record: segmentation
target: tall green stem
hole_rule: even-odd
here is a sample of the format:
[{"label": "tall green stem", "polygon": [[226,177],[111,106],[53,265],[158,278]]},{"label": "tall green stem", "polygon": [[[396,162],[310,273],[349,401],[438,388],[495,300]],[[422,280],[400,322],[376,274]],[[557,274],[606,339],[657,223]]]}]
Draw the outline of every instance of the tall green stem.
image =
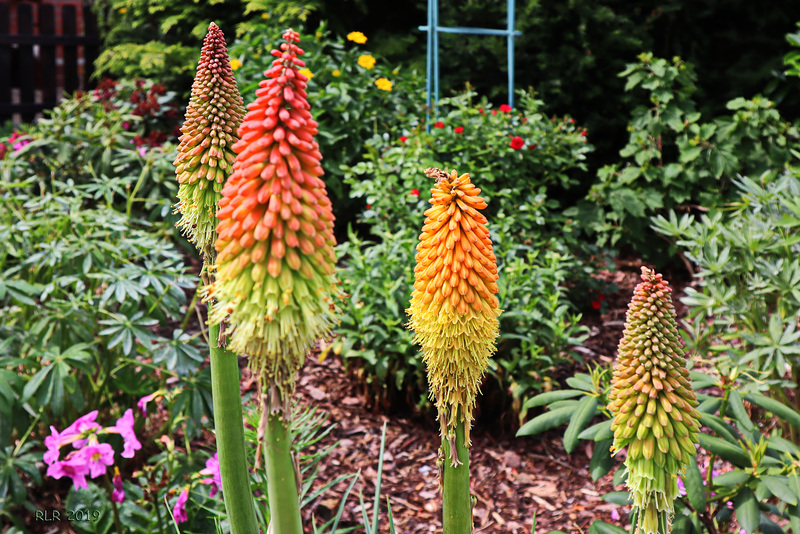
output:
[{"label": "tall green stem", "polygon": [[295,466],[291,451],[291,436],[288,423],[283,420],[282,414],[270,415],[268,417],[265,439],[267,449],[265,462],[267,475],[271,530],[272,534],[303,534],[300,511]]},{"label": "tall green stem", "polygon": [[237,356],[219,346],[220,325],[211,324],[209,329],[210,333],[210,356],[215,427],[223,494],[227,515],[230,522],[232,534],[253,534],[259,532],[256,516],[245,452],[239,369]]},{"label": "tall green stem", "polygon": [[469,452],[464,441],[464,422],[462,418],[456,426],[455,448],[456,455],[461,464],[456,467],[452,467],[452,451],[448,440],[443,440],[442,446],[444,453],[444,468],[442,485],[443,503],[443,534],[470,534],[473,528],[469,476]]}]

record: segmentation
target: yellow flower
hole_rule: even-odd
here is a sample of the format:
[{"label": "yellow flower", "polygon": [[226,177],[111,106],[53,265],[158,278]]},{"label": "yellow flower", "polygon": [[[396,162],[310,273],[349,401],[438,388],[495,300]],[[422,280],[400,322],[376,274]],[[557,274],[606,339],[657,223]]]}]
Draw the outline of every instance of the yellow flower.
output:
[{"label": "yellow flower", "polygon": [[332,76],[337,77],[338,77],[341,75],[341,71],[338,69],[334,69],[332,72]]},{"label": "yellow flower", "polygon": [[270,17],[269,13],[265,12],[263,14],[262,12],[261,18],[266,20],[267,19]]},{"label": "yellow flower", "polygon": [[314,77],[314,74],[308,68],[305,68],[298,70],[299,73],[305,76],[309,80]]},{"label": "yellow flower", "polygon": [[368,70],[372,69],[376,62],[375,58],[370,55],[366,54],[360,56],[358,60],[358,65]]},{"label": "yellow flower", "polygon": [[355,42],[358,44],[362,44],[366,43],[367,39],[365,35],[361,32],[351,32],[347,35],[347,39],[351,41]]},{"label": "yellow flower", "polygon": [[126,7],[122,7],[119,9],[119,13],[121,14],[125,14],[127,12],[127,8]]},{"label": "yellow flower", "polygon": [[232,59],[230,62],[230,63],[232,70],[236,70],[240,68],[242,66],[242,62],[240,60],[236,59]]},{"label": "yellow flower", "polygon": [[391,91],[392,89],[392,82],[386,78],[379,78],[374,82],[377,87],[382,90],[387,91]]}]

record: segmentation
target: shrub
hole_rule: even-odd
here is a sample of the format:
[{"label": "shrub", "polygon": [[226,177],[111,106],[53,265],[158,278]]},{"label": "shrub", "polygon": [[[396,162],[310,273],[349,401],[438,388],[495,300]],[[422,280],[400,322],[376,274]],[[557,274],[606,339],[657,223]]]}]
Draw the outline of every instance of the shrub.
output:
[{"label": "shrub", "polygon": [[737,174],[759,174],[769,169],[782,169],[793,160],[792,147],[797,147],[800,139],[797,129],[783,120],[772,102],[761,96],[750,99],[738,98],[726,103],[731,115],[703,121],[694,99],[696,77],[692,66],[675,57],[671,63],[647,53],[639,56],[639,63],[630,65],[620,76],[627,78],[626,91],[641,87],[650,102],[636,108],[628,128],[630,134],[628,143],[620,152],[624,162],[601,168],[598,172],[599,182],[593,185],[585,200],[565,213],[580,221],[582,227],[591,234],[597,234],[599,245],[606,242],[632,245],[639,252],[655,260],[664,249],[648,239],[648,218],[662,210],[695,208],[699,205],[708,208],[721,205],[733,192],[729,185]]},{"label": "shrub", "polygon": [[[653,219],[653,229],[675,240],[676,244],[697,267],[697,289],[688,287],[682,302],[690,307],[688,317],[692,324],[688,341],[694,350],[726,369],[737,369],[746,380],[785,402],[790,400],[785,388],[796,388],[800,377],[800,351],[797,319],[800,315],[800,259],[800,238],[796,235],[800,222],[800,174],[795,169],[785,173],[764,173],[758,181],[745,177],[733,181],[740,198],[722,208],[697,217],[685,214],[679,218],[674,212]],[[792,429],[792,437],[799,435]]]}]

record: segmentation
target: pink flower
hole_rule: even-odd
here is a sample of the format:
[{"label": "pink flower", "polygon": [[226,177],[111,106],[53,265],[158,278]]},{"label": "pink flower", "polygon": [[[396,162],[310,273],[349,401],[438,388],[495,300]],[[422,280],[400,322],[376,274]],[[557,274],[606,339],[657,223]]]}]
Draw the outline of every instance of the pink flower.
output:
[{"label": "pink flower", "polygon": [[492,110],[492,115],[496,115],[497,114],[497,110],[495,109]]},{"label": "pink flower", "polygon": [[520,150],[524,145],[524,141],[521,137],[517,136],[512,139],[509,146],[515,150]]},{"label": "pink flower", "polygon": [[[84,435],[101,429],[101,426],[95,421],[99,411],[95,410],[78,419],[61,434],[61,437],[65,437],[69,435],[77,436],[78,435]],[[76,440],[72,440],[74,448],[81,448],[87,443],[87,439],[80,439]]]},{"label": "pink flower", "polygon": [[147,417],[147,404],[154,399],[162,394],[161,389],[151,394],[143,397],[137,402],[137,406],[141,413],[143,417]]},{"label": "pink flower", "polygon": [[104,443],[99,443],[95,442],[89,444],[74,455],[81,458],[89,467],[91,478],[95,478],[106,473],[107,467],[114,464],[114,451],[110,444]]},{"label": "pink flower", "polygon": [[118,419],[115,427],[108,427],[107,432],[118,433],[124,438],[122,457],[127,458],[132,458],[137,450],[141,449],[141,444],[136,437],[134,430],[134,418],[132,409],[127,409],[122,418]]},{"label": "pink flower", "polygon": [[124,122],[123,121],[122,126],[124,130],[128,130],[130,127],[130,123],[126,122]]},{"label": "pink flower", "polygon": [[615,507],[613,510],[612,508],[610,515],[611,515],[611,519],[615,521],[619,521],[621,518],[621,517],[617,509]]},{"label": "pink flower", "polygon": [[463,132],[464,128],[460,126],[459,126],[454,129],[454,130],[456,134],[461,134]]},{"label": "pink flower", "polygon": [[140,157],[145,157],[146,155],[146,147],[142,145],[143,146],[139,146],[137,150]]},{"label": "pink flower", "polygon": [[677,484],[680,496],[684,496],[686,495],[686,491],[684,483],[680,475],[677,479]]},{"label": "pink flower", "polygon": [[123,502],[125,495],[121,476],[119,470],[115,466],[115,474],[112,481],[113,485],[112,496],[111,498],[113,502],[118,503]]},{"label": "pink flower", "polygon": [[439,121],[433,124],[434,128],[440,128],[440,129],[445,127],[445,125],[443,122]]},{"label": "pink flower", "polygon": [[506,113],[511,112],[512,109],[510,105],[506,104],[504,104],[500,106],[499,110]]},{"label": "pink flower", "polygon": [[400,135],[399,140],[401,143],[405,143],[406,142],[408,138],[405,136],[401,136]]},{"label": "pink flower", "polygon": [[175,505],[173,509],[173,514],[175,521],[179,523],[188,521],[188,516],[185,509],[185,505],[188,499],[189,491],[189,487],[185,486],[178,498]]},{"label": "pink flower", "polygon": [[75,489],[87,488],[86,476],[90,470],[89,465],[85,462],[83,458],[73,456],[63,461],[56,462],[49,466],[46,473],[48,476],[59,479],[65,476],[70,477],[73,481]]},{"label": "pink flower", "polygon": [[420,193],[418,189],[415,188],[411,190],[410,195],[412,196],[419,197]]},{"label": "pink flower", "polygon": [[599,310],[601,307],[601,303],[599,300],[595,300],[591,302],[591,307],[595,310]]},{"label": "pink flower", "polygon": [[221,477],[219,464],[218,453],[215,453],[214,456],[209,458],[206,462],[206,468],[198,472],[202,475],[211,475],[212,478],[203,479],[200,483],[207,484],[211,484],[210,496],[213,497],[218,492],[221,487]]}]

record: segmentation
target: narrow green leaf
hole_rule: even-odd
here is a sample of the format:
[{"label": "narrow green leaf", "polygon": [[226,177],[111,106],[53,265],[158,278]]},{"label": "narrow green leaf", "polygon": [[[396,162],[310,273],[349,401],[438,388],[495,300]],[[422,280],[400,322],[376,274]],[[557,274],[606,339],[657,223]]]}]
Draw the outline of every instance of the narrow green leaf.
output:
[{"label": "narrow green leaf", "polygon": [[615,491],[604,494],[601,498],[605,501],[611,504],[624,505],[628,505],[632,504],[630,497],[629,492],[625,491]]},{"label": "narrow green leaf", "polygon": [[732,444],[738,446],[738,437],[734,429],[723,420],[715,415],[700,412],[700,422],[705,426],[706,426],[713,430],[721,437]]},{"label": "narrow green leaf", "polygon": [[626,530],[621,528],[614,525],[609,524],[599,520],[595,520],[591,525],[589,529],[589,534],[629,534]]}]

